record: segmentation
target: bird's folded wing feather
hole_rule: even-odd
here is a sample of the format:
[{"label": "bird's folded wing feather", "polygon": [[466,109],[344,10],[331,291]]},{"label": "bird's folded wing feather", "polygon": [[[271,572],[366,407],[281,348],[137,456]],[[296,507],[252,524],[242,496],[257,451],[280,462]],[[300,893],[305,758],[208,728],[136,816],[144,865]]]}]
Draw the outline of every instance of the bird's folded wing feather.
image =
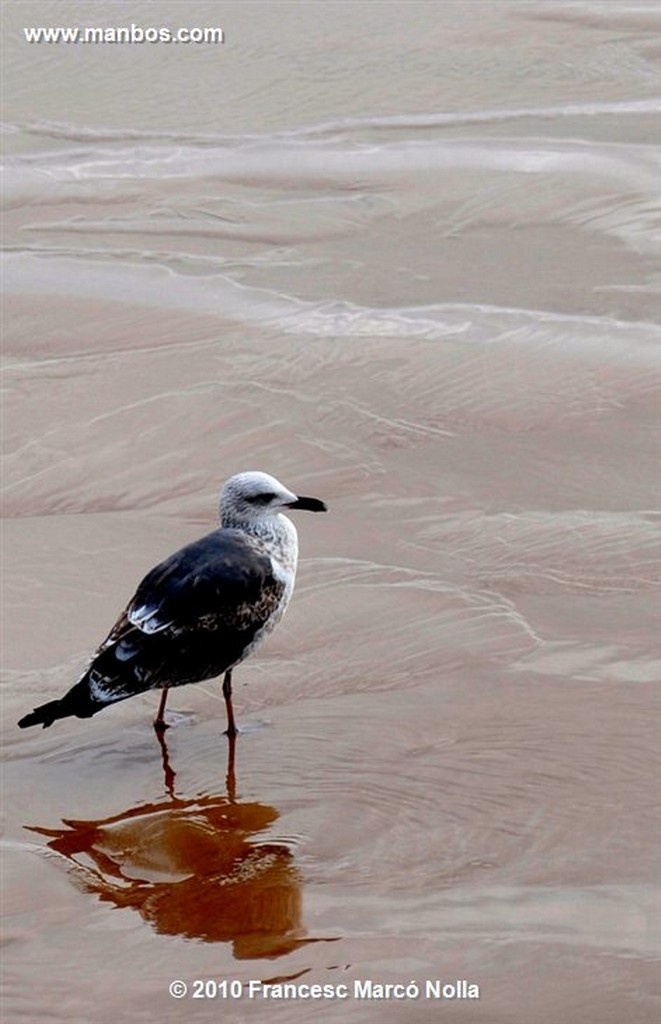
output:
[{"label": "bird's folded wing feather", "polygon": [[139,585],[133,598],[97,652],[104,651],[136,628],[144,635],[157,634],[172,635],[197,626],[201,629],[221,628],[225,624],[241,629],[258,629],[270,616],[280,601],[285,585],[274,573],[271,558],[257,541],[238,530],[220,529],[184,547],[151,570]]}]

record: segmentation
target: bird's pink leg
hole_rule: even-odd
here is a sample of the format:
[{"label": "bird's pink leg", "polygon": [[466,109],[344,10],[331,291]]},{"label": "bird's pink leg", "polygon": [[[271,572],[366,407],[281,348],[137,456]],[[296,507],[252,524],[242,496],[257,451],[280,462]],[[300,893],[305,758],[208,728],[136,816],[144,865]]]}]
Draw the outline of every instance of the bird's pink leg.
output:
[{"label": "bird's pink leg", "polygon": [[228,735],[228,755],[226,777],[226,786],[228,798],[231,803],[236,803],[236,797],[235,759],[236,736]]},{"label": "bird's pink leg", "polygon": [[225,673],[222,690],[226,705],[227,719],[228,724],[226,734],[231,738],[236,737],[238,731],[236,727],[233,710],[232,701],[231,669]]},{"label": "bird's pink leg", "polygon": [[167,687],[163,688],[158,710],[157,715],[153,723],[154,727],[157,732],[162,732],[169,727],[168,726],[164,719],[164,713],[169,689]]}]

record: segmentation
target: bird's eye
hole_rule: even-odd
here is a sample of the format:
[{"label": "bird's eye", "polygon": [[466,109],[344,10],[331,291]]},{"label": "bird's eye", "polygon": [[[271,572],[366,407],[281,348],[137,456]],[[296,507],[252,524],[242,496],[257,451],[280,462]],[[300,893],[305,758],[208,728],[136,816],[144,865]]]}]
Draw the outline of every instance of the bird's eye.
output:
[{"label": "bird's eye", "polygon": [[276,494],[272,492],[262,493],[251,496],[248,500],[251,504],[265,506],[271,503],[276,498]]}]

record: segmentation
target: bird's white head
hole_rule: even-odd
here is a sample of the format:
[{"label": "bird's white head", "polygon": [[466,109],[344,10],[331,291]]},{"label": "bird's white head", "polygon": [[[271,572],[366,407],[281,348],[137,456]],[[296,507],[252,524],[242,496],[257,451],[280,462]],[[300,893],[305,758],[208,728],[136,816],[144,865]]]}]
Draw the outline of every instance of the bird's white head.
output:
[{"label": "bird's white head", "polygon": [[327,510],[325,503],[315,498],[298,496],[287,488],[271,475],[260,471],[248,471],[234,475],[226,481],[220,493],[219,506],[219,513],[221,524],[226,527],[235,526],[240,527],[263,522],[289,509],[299,509],[317,512]]}]

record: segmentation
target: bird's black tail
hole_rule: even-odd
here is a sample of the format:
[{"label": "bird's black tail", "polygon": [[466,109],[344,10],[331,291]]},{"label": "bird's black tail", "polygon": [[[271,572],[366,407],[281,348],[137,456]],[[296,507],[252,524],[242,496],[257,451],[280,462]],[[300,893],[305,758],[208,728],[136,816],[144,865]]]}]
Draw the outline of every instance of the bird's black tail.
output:
[{"label": "bird's black tail", "polygon": [[85,675],[71,690],[60,699],[43,704],[21,719],[18,723],[19,728],[26,728],[40,724],[45,728],[51,726],[55,720],[71,716],[83,718],[89,718],[108,705],[102,702],[96,701],[91,697],[87,678]]}]

